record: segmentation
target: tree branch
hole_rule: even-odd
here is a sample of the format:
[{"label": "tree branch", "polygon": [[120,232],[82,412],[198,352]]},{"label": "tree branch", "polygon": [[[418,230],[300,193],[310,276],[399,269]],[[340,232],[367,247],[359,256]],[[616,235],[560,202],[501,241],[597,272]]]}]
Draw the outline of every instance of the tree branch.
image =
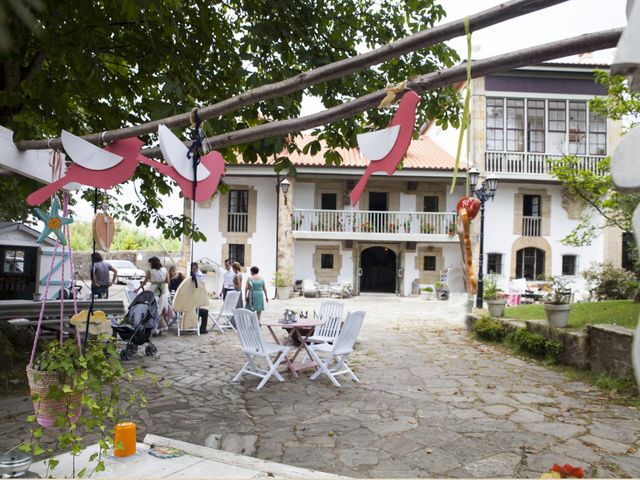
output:
[{"label": "tree branch", "polygon": [[[203,120],[220,116],[257,102],[286,95],[326,81],[333,80],[400,56],[465,34],[464,19],[462,19],[422,31],[363,54],[326,65],[297,75],[285,80],[253,89],[239,95],[199,110],[199,116]],[[562,3],[568,0],[513,0],[468,17],[471,32],[520,16]],[[190,125],[190,112],[136,126],[104,132],[104,141],[112,141],[156,132],[159,125],[163,124],[170,128]],[[50,148],[47,140],[25,140],[17,143],[17,147],[22,150]],[[103,134],[96,133],[81,138],[99,145]],[[50,141],[51,148],[62,148],[60,137]]]}]

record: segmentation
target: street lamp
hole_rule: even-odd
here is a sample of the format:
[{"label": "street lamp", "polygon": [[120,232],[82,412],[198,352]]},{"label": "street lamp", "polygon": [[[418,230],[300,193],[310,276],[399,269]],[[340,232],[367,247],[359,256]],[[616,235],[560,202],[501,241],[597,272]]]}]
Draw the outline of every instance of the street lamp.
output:
[{"label": "street lamp", "polygon": [[468,172],[469,184],[471,195],[475,195],[481,203],[480,243],[480,247],[478,271],[478,284],[476,302],[476,308],[482,308],[483,304],[483,258],[484,250],[483,246],[484,236],[484,224],[485,202],[490,199],[494,199],[498,183],[497,177],[492,173],[488,176],[478,188],[476,188],[479,180],[479,171],[473,166]]},{"label": "street lamp", "polygon": [[288,178],[284,178],[280,184],[280,188],[281,188],[284,195],[284,202],[286,206],[287,204],[287,193],[289,189],[290,183],[287,179]]}]

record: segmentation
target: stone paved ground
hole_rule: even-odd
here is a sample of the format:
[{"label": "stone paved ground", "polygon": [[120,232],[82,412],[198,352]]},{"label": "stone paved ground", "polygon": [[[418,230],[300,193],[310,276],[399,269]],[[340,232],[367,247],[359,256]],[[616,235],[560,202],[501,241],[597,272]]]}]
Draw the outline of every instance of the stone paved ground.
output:
[{"label": "stone paved ground", "polygon": [[[590,477],[640,477],[640,414],[638,410],[609,403],[591,386],[570,380],[556,372],[475,341],[464,331],[462,298],[446,302],[427,302],[421,299],[384,296],[363,296],[345,301],[347,310],[363,309],[368,313],[351,363],[361,380],[358,385],[344,378],[342,389],[334,388],[326,378],[311,382],[306,375],[296,380],[285,373],[286,383],[271,381],[260,391],[254,390],[258,380],[230,381],[243,362],[235,333],[159,337],[159,355],[154,359],[138,357],[131,364],[141,365],[171,383],[161,391],[147,387],[148,406],[142,411],[131,412],[142,436],[147,432],[299,466],[358,477],[538,477],[554,463],[582,465]],[[28,399],[21,397],[0,399],[0,450],[12,447],[25,435],[24,416],[31,410]],[[286,302],[271,302],[267,313],[274,316],[286,306],[317,311],[319,300],[295,298]]]}]

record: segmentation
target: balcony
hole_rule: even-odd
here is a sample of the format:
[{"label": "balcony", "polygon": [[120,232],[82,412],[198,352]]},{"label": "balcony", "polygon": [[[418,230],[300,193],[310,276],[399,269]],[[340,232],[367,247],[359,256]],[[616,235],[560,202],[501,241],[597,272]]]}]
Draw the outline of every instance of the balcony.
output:
[{"label": "balcony", "polygon": [[541,223],[542,217],[536,216],[522,216],[522,236],[541,236]]},{"label": "balcony", "polygon": [[294,209],[292,215],[292,230],[294,238],[303,239],[356,240],[434,242],[458,242],[457,236],[449,234],[455,232],[457,217],[456,213],[406,212],[359,211],[343,210]]},{"label": "balcony", "polygon": [[227,218],[227,232],[247,232],[248,218],[248,213],[228,213]]},{"label": "balcony", "polygon": [[[562,158],[562,155],[552,155],[541,153],[496,152],[485,152],[485,161],[484,168],[487,173],[500,173],[502,178],[509,178],[534,179],[536,178],[548,180],[553,178],[551,171],[551,161]],[[606,156],[590,156],[576,155],[578,162],[578,167],[598,175],[602,175],[602,173],[598,168],[599,162]]]}]

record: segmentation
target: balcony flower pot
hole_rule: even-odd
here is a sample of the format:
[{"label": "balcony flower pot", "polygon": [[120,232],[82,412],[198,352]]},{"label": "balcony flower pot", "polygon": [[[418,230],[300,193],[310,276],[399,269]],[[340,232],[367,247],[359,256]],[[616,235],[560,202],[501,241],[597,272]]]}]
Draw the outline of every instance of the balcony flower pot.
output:
[{"label": "balcony flower pot", "polygon": [[503,300],[499,300],[485,300],[487,304],[490,316],[492,317],[499,318],[504,316],[504,312],[507,302]]}]

